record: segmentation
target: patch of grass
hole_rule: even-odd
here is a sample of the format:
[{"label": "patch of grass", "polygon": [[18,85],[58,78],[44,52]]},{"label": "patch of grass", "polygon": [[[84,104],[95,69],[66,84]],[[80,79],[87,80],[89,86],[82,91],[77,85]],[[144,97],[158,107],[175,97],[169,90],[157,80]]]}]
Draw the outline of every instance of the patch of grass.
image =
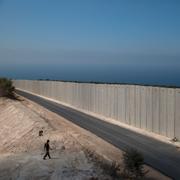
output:
[{"label": "patch of grass", "polygon": [[86,155],[86,157],[92,161],[103,170],[104,173],[112,177],[114,180],[117,179],[117,180],[122,179],[121,176],[121,169],[120,165],[116,162],[115,161],[111,162],[107,160],[99,155],[98,155],[94,152],[93,152],[88,149],[84,149],[84,151]]}]

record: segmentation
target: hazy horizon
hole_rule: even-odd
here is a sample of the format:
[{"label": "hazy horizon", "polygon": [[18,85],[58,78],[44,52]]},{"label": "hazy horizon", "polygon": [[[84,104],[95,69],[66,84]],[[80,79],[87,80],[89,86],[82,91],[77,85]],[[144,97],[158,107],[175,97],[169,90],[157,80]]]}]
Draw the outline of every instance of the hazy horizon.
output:
[{"label": "hazy horizon", "polygon": [[50,79],[76,81],[87,81],[140,84],[167,85],[180,86],[180,1],[176,0],[155,0],[149,1],[139,0],[135,1],[131,0],[114,0],[110,1],[106,0],[86,0],[88,1],[79,0],[75,1],[71,0],[54,1],[44,0],[34,1],[12,0],[0,0],[0,76],[5,76],[10,78],[25,79]]}]

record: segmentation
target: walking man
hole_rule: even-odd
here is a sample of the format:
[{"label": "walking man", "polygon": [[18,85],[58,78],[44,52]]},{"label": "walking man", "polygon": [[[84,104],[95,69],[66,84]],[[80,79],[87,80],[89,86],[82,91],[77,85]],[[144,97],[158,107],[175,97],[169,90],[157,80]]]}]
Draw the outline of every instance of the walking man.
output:
[{"label": "walking man", "polygon": [[45,160],[48,155],[49,159],[51,159],[51,157],[49,153],[50,148],[51,150],[49,143],[50,141],[48,139],[47,141],[44,145],[44,149],[46,152],[43,158]]}]

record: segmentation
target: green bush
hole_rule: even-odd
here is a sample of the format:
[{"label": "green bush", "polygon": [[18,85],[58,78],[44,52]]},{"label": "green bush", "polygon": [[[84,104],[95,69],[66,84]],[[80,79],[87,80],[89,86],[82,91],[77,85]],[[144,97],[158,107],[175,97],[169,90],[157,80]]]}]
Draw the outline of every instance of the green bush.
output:
[{"label": "green bush", "polygon": [[11,98],[15,98],[15,94],[14,93],[15,89],[11,80],[6,78],[0,78],[0,96],[8,97]]},{"label": "green bush", "polygon": [[134,149],[127,149],[123,155],[124,169],[124,175],[129,178],[136,179],[144,177],[147,172],[145,172],[143,167],[144,161],[143,155],[141,153]]}]

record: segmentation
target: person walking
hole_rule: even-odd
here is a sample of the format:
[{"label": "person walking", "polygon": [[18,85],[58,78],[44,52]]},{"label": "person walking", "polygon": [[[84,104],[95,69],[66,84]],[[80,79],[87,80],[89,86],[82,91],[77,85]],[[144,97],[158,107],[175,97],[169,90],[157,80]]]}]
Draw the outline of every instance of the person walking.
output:
[{"label": "person walking", "polygon": [[49,143],[50,141],[48,139],[47,141],[44,145],[44,149],[46,152],[43,158],[45,160],[48,155],[49,159],[51,159],[51,157],[49,151],[51,149]]}]

